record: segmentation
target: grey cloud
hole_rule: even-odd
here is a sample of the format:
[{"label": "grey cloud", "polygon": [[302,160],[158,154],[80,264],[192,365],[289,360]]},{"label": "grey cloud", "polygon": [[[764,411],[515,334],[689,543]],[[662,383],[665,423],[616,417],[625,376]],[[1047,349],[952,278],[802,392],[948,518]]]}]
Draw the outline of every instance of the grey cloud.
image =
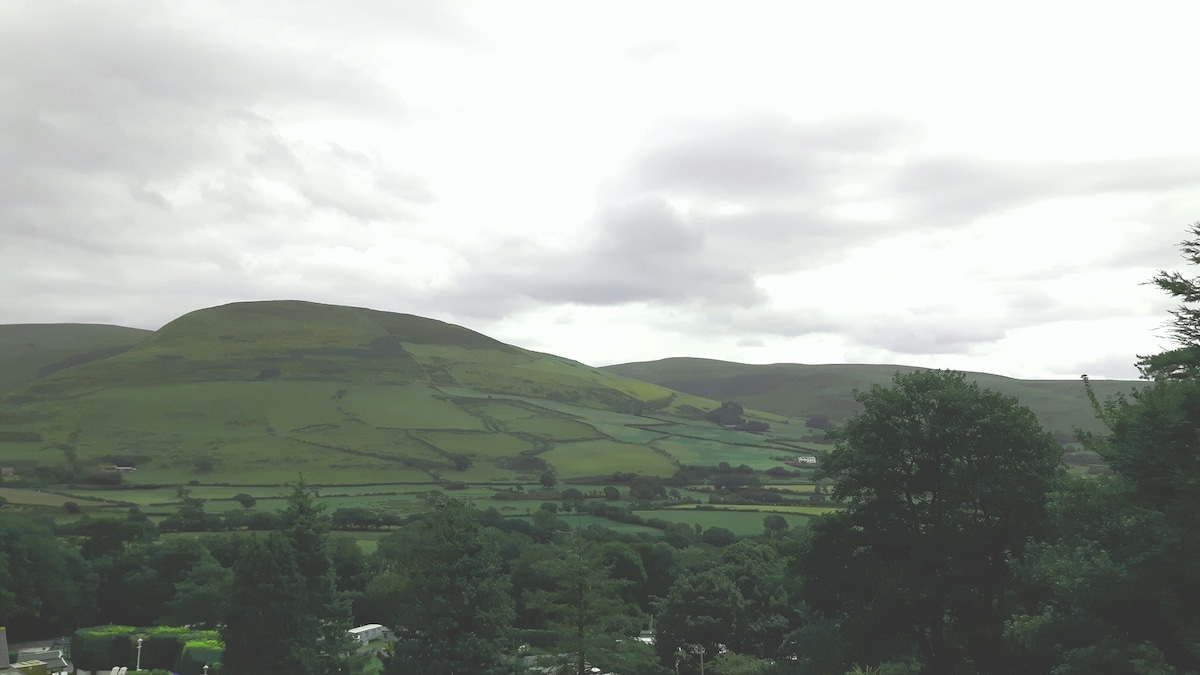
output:
[{"label": "grey cloud", "polygon": [[[0,263],[11,269],[41,261],[11,281],[35,294],[40,286],[69,279],[68,268],[95,269],[100,279],[86,288],[118,298],[129,294],[107,281],[144,289],[166,288],[174,265],[195,270],[174,293],[219,301],[254,294],[257,282],[244,275],[241,250],[270,250],[282,255],[322,248],[346,232],[305,231],[312,217],[411,225],[419,208],[435,199],[424,179],[379,157],[288,135],[279,129],[276,117],[306,118],[310,113],[404,123],[404,106],[372,75],[305,33],[301,39],[246,39],[247,25],[221,15],[241,5],[209,5],[191,14],[172,4],[66,2],[54,4],[27,2],[0,25],[0,78],[7,102],[0,115]],[[287,187],[299,200],[262,190],[263,183]]]},{"label": "grey cloud", "polygon": [[1007,162],[957,157],[920,159],[911,161],[892,176],[892,190],[908,204],[911,214],[957,222],[990,213],[1005,211],[1045,199],[1149,191],[1166,191],[1184,187],[1200,187],[1200,157],[1159,157],[1089,162]]},{"label": "grey cloud", "polygon": [[915,355],[967,353],[974,346],[996,342],[1004,338],[1007,332],[1005,327],[963,317],[950,317],[943,319],[934,319],[927,317],[898,318],[892,317],[880,317],[873,323],[851,332],[851,338],[861,345],[884,349],[898,354]]},{"label": "grey cloud", "polygon": [[[747,239],[763,244],[738,263],[757,270],[779,270],[798,264],[824,263],[857,246],[901,233],[966,226],[981,218],[1049,199],[1135,192],[1171,193],[1200,186],[1200,158],[1183,156],[1088,162],[1010,162],[960,156],[928,157],[914,153],[912,142],[920,138],[920,130],[898,119],[872,118],[800,123],[773,114],[730,118],[665,120],[649,132],[614,186],[615,199],[627,199],[631,195],[650,195],[690,202],[689,219],[703,229],[712,247],[736,241],[730,250],[743,249]],[[848,215],[864,203],[892,209],[890,218],[866,219]]]},{"label": "grey cloud", "polygon": [[570,251],[549,249],[527,240],[508,241],[498,246],[468,254],[471,264],[469,273],[441,293],[455,312],[494,317],[529,302],[570,303],[589,305],[613,305],[635,302],[699,302],[714,305],[754,305],[766,299],[749,272],[728,264],[722,251],[713,249],[705,239],[705,234],[661,199],[641,198],[610,206],[598,215],[590,239]]},{"label": "grey cloud", "polygon": [[1133,380],[1141,378],[1136,366],[1137,357],[1132,354],[1119,354],[1115,353],[1096,358],[1062,365],[1059,370],[1063,378],[1072,378],[1086,375],[1093,379],[1106,379]]},{"label": "grey cloud", "polygon": [[760,115],[726,120],[671,120],[662,122],[648,134],[639,152],[631,159],[625,184],[632,190],[660,191],[677,194],[729,199],[793,198],[825,187],[852,166],[865,164],[872,154],[888,150],[912,132],[907,126],[895,120],[881,119],[857,119],[806,124],[796,123],[780,116]]}]

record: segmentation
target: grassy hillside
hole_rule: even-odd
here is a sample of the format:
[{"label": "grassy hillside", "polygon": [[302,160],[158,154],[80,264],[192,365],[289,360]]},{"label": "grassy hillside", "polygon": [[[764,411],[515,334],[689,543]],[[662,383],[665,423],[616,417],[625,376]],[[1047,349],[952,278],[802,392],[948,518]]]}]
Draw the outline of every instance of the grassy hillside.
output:
[{"label": "grassy hillside", "polygon": [[36,379],[65,368],[116,355],[129,349],[150,335],[151,331],[106,325],[88,324],[19,324],[15,325],[0,325],[0,395],[21,387]]},{"label": "grassy hillside", "polygon": [[[720,401],[734,400],[748,407],[793,417],[825,416],[835,421],[842,421],[859,409],[853,398],[853,390],[868,391],[873,384],[887,385],[896,371],[911,372],[913,367],[888,365],[812,365],[790,364],[752,365],[693,358],[672,358],[657,361],[614,365],[605,368],[608,372],[657,384],[676,390]],[[1100,430],[1080,380],[1021,380],[983,373],[969,373],[968,377],[982,386],[1017,398],[1037,414],[1047,430],[1069,432],[1076,428]],[[1100,381],[1091,383],[1101,398],[1139,386],[1139,381]]]},{"label": "grassy hillside", "polygon": [[278,485],[303,476],[320,485],[536,482],[543,471],[552,469],[562,480],[611,475],[615,472],[666,476],[683,464],[715,465],[723,461],[768,469],[802,446],[803,425],[786,425],[779,415],[759,414],[777,430],[767,434],[722,431],[697,418],[717,403],[557,357],[520,349],[458,326],[416,316],[302,302],[284,301],[234,304],[186,314],[122,352],[41,373],[0,399],[0,457],[22,477],[77,482],[104,479],[98,471],[112,465],[134,465],[136,472],[122,474],[123,485],[176,485],[191,482],[235,492],[241,486]]}]

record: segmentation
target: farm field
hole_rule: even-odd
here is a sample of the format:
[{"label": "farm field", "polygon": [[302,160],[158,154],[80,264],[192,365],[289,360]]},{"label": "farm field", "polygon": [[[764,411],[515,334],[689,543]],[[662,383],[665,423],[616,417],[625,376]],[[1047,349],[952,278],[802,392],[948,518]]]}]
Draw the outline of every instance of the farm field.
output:
[{"label": "farm field", "polygon": [[0,487],[0,497],[4,498],[9,504],[50,507],[61,507],[68,502],[75,501],[82,507],[86,506],[101,507],[108,505],[100,501],[73,499],[75,498],[33,489]]},{"label": "farm field", "polygon": [[667,510],[690,510],[702,512],[727,511],[772,513],[806,515],[810,516],[821,515],[839,510],[839,507],[831,506],[785,505],[765,505],[733,504],[713,505],[684,504],[668,506]]},{"label": "farm field", "polygon": [[[804,423],[822,415],[835,419],[853,408],[850,390],[903,368],[888,366],[746,366],[686,359],[597,369],[557,356],[525,350],[455,325],[410,315],[292,301],[228,304],[190,313],[152,333],[114,327],[0,325],[0,458],[15,470],[14,483],[39,486],[58,496],[9,498],[10,504],[63,515],[62,504],[74,500],[85,513],[114,511],[117,502],[135,505],[157,518],[173,512],[181,485],[216,513],[240,507],[231,497],[244,492],[259,501],[252,510],[275,510],[297,479],[319,488],[327,508],[366,508],[407,514],[422,508],[421,494],[434,489],[514,516],[539,508],[543,500],[492,500],[494,489],[519,484],[535,490],[542,475],[555,475],[562,491],[569,481],[602,481],[615,475],[669,478],[684,466],[746,465],[756,471],[797,467],[782,460],[800,453],[827,451],[821,432]],[[1076,383],[1006,381],[1058,422],[1091,413]],[[746,418],[770,423],[763,434],[719,428],[702,417],[729,399],[747,405]],[[763,482],[789,494],[809,495],[813,487],[762,477]],[[137,468],[120,476],[124,489],[95,487],[114,477],[103,472],[117,465]],[[628,486],[622,483],[620,504],[628,504]]]},{"label": "farm field", "polygon": [[[758,535],[763,533],[763,518],[770,513],[746,511],[706,511],[666,509],[665,510],[639,511],[638,514],[647,519],[656,518],[670,522],[692,525],[698,524],[705,528],[712,527],[722,527],[730,530],[740,536]],[[790,527],[805,527],[812,516],[808,514],[788,513],[782,515]]]}]

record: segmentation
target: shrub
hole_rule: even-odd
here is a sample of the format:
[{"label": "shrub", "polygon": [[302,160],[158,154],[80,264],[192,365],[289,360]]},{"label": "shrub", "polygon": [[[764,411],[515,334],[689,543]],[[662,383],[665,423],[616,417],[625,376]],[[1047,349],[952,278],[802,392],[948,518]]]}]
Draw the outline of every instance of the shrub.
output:
[{"label": "shrub", "polygon": [[223,656],[224,645],[218,639],[202,639],[185,642],[175,670],[182,675],[202,675],[204,665],[210,665],[210,675],[215,671],[211,667],[220,662]]}]

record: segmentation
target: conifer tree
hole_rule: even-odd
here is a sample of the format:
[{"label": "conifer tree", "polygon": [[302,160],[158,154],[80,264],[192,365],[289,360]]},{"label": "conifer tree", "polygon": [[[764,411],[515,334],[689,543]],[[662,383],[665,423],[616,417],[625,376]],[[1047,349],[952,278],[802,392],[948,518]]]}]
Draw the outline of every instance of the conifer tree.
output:
[{"label": "conifer tree", "polygon": [[501,567],[501,561],[494,544],[485,534],[468,505],[454,499],[440,499],[433,504],[433,511],[417,525],[415,535],[406,541],[405,559],[397,572],[405,577],[403,601],[398,607],[394,623],[397,638],[392,656],[385,662],[385,674],[458,675],[462,674],[497,675],[514,670],[503,656],[513,648],[511,639],[514,605],[510,592],[510,580]]},{"label": "conifer tree", "polygon": [[343,672],[353,646],[347,632],[350,627],[349,605],[339,598],[336,588],[336,574],[327,549],[329,520],[315,500],[315,492],[302,481],[293,490],[281,518],[280,530],[271,534],[265,546],[255,538],[250,539],[234,568],[233,592],[225,612],[225,625],[222,634],[227,646],[223,666],[232,675],[284,672],[294,675],[332,675]]},{"label": "conifer tree", "polygon": [[251,536],[242,549],[235,565],[232,590],[221,633],[225,646],[222,672],[228,675],[260,675],[264,673],[313,673],[304,661],[296,637],[302,632],[301,581],[291,546],[279,534],[271,533],[265,543],[256,536]]},{"label": "conifer tree", "polygon": [[622,599],[622,589],[632,583],[614,577],[611,562],[606,560],[600,545],[580,541],[577,531],[567,543],[555,545],[555,555],[532,566],[550,581],[548,589],[530,589],[525,592],[526,604],[548,618],[547,627],[556,635],[555,648],[564,656],[560,660],[561,672],[583,675],[593,667],[622,672],[639,665],[644,666],[654,660],[653,649],[636,640],[642,624],[639,607]]}]

